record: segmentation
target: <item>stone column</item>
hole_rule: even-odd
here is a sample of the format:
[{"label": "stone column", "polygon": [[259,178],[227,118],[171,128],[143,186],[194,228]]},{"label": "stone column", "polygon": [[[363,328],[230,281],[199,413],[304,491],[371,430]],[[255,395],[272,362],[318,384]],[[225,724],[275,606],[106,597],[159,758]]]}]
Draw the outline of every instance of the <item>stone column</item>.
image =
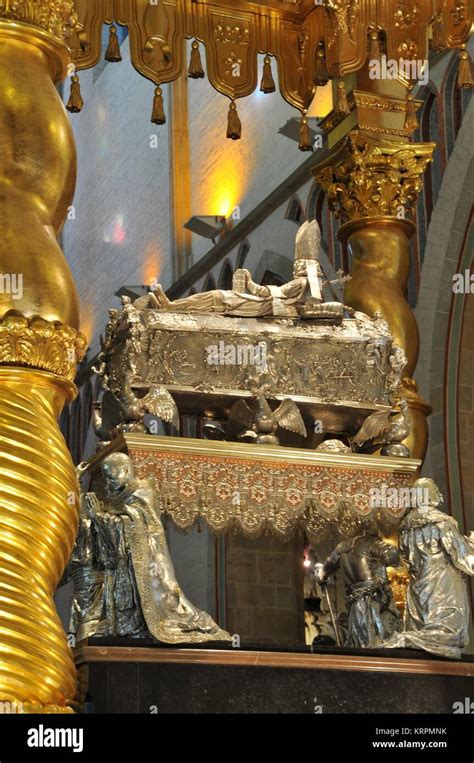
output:
[{"label": "stone column", "polygon": [[11,703],[13,712],[70,712],[76,684],[74,662],[52,598],[70,555],[77,531],[78,493],[74,467],[57,422],[62,407],[76,396],[73,380],[76,366],[85,349],[85,338],[78,333],[79,313],[77,296],[70,272],[57,240],[75,191],[76,157],[72,129],[54,84],[65,77],[71,54],[64,41],[75,22],[71,3],[39,0],[35,4],[0,2],[0,266],[4,287],[0,296],[0,594],[0,701]]}]

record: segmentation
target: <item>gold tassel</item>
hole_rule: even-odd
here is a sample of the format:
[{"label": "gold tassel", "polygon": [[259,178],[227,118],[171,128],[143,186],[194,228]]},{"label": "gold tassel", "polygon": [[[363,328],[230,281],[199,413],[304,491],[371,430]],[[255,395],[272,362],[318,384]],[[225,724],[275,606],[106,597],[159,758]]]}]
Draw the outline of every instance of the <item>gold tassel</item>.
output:
[{"label": "gold tassel", "polygon": [[406,112],[405,123],[404,125],[405,129],[412,131],[416,130],[419,126],[418,120],[416,114],[417,109],[418,107],[416,103],[412,94],[408,93],[407,97]]},{"label": "gold tassel", "polygon": [[229,108],[228,118],[227,137],[228,139],[237,140],[241,138],[241,124],[240,120],[238,116],[237,109],[235,102],[231,101]]},{"label": "gold tassel", "polygon": [[109,41],[107,50],[105,54],[105,59],[109,62],[121,62],[122,60],[119,41],[117,35],[117,30],[115,26],[111,24],[109,32]]},{"label": "gold tassel", "polygon": [[166,122],[166,116],[164,110],[162,91],[161,87],[156,87],[155,92],[153,104],[153,109],[152,113],[151,122],[158,125],[164,125]]},{"label": "gold tassel", "polygon": [[304,152],[313,151],[313,146],[311,138],[311,133],[309,125],[307,116],[303,114],[300,125],[300,131],[299,150]]},{"label": "gold tassel", "polygon": [[260,89],[263,93],[267,94],[275,92],[276,88],[272,73],[271,64],[271,59],[267,54],[264,59],[263,73],[262,78]]},{"label": "gold tassel", "polygon": [[374,30],[370,32],[369,41],[369,61],[378,60],[380,57],[379,37],[377,31]]},{"label": "gold tassel", "polygon": [[470,88],[474,87],[473,67],[469,52],[466,49],[466,44],[461,45],[457,84],[461,88]]},{"label": "gold tassel", "polygon": [[329,80],[329,74],[327,69],[325,52],[323,44],[319,44],[317,50],[316,55],[315,70],[314,83],[318,86],[323,86],[327,84]]},{"label": "gold tassel", "polygon": [[337,87],[337,112],[342,115],[348,116],[350,113],[344,81],[340,80]]},{"label": "gold tassel", "polygon": [[192,43],[192,48],[190,58],[190,62],[188,72],[188,76],[193,79],[204,78],[205,74],[202,65],[201,57],[200,53],[199,44],[195,39]]},{"label": "gold tassel", "polygon": [[82,110],[84,103],[81,93],[79,78],[76,74],[71,77],[71,83],[70,96],[66,108],[69,112],[74,113],[78,113]]}]

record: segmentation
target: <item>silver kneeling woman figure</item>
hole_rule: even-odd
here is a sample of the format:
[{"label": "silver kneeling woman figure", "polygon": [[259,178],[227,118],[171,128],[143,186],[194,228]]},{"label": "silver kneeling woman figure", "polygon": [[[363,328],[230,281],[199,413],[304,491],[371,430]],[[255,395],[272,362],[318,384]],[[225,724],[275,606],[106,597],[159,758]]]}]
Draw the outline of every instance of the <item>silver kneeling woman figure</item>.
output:
[{"label": "silver kneeling woman figure", "polygon": [[384,646],[391,648],[406,647],[425,650],[437,655],[458,659],[468,644],[470,609],[466,575],[474,575],[474,541],[472,534],[469,538],[462,535],[455,520],[437,508],[443,503],[443,497],[433,480],[421,477],[414,484],[417,505],[404,517],[399,528],[399,542],[401,555],[409,569],[410,577],[404,619],[404,631],[393,636]]}]

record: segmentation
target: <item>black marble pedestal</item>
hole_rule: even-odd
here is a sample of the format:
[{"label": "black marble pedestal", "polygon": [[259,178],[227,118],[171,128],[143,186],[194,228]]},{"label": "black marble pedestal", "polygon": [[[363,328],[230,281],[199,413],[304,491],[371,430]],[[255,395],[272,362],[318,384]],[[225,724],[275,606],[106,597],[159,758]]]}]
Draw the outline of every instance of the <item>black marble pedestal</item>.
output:
[{"label": "black marble pedestal", "polygon": [[75,651],[80,677],[82,712],[111,713],[373,713],[453,714],[453,704],[474,697],[474,659],[467,657],[458,662],[432,657],[425,653],[406,650],[355,650],[332,647],[319,647],[317,653],[309,647],[279,650],[261,650],[255,647],[233,649],[226,645],[209,647],[171,648],[150,642],[117,639],[104,642],[93,640],[80,644]]}]

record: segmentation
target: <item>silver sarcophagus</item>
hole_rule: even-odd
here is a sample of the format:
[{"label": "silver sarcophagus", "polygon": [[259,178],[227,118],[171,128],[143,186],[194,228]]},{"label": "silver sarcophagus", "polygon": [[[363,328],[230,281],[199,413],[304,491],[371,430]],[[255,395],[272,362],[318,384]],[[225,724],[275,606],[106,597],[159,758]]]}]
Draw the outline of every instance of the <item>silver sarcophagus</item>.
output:
[{"label": "silver sarcophagus", "polygon": [[274,400],[293,399],[304,414],[322,422],[325,431],[350,433],[357,429],[370,412],[391,406],[404,362],[403,353],[395,346],[384,322],[379,318],[372,320],[360,313],[336,320],[317,320],[294,318],[259,318],[229,317],[224,315],[175,313],[146,308],[140,309],[128,304],[123,310],[112,315],[106,332],[103,372],[104,385],[118,398],[126,380],[138,394],[154,385],[163,386],[171,393],[181,414],[196,414],[212,418],[224,418],[232,404],[240,397],[250,397],[249,382],[254,374],[265,372],[267,397]]}]

